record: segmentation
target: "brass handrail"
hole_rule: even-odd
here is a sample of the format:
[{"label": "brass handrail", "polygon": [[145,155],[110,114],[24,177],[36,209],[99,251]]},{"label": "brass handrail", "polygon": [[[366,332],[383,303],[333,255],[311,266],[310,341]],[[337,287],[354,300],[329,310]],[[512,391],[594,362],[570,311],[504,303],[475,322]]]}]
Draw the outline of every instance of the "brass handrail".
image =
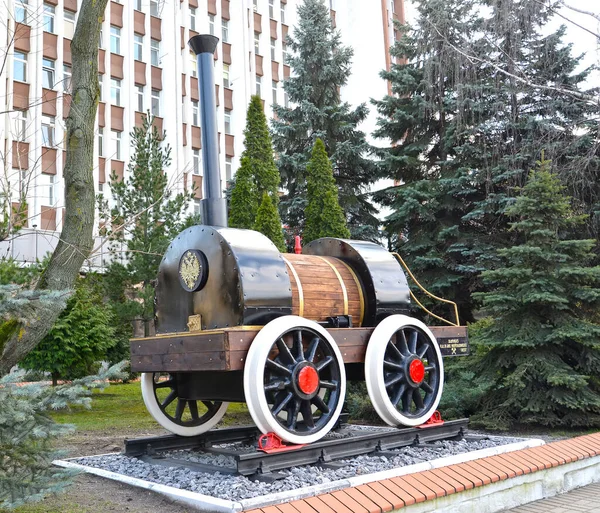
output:
[{"label": "brass handrail", "polygon": [[428,314],[435,318],[452,326],[460,326],[460,322],[459,317],[457,304],[453,301],[441,298],[433,294],[423,287],[412,273],[407,265],[398,253],[393,252],[392,254],[402,266],[413,281],[424,293],[433,299],[441,302],[453,305],[456,322],[454,323],[435,314],[426,308],[416,297],[410,289],[409,290],[411,298],[416,302],[418,306],[424,310]]}]

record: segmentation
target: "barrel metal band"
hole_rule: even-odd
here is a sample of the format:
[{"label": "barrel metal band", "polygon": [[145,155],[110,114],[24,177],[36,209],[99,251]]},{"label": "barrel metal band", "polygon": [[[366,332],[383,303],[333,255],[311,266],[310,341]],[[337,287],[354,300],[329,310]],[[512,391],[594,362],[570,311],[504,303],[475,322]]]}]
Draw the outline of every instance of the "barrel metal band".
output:
[{"label": "barrel metal band", "polygon": [[298,275],[295,269],[289,260],[282,256],[282,258],[286,264],[289,268],[295,280],[297,286],[299,297],[299,310],[298,314],[301,318],[304,313],[304,300],[303,289]]},{"label": "barrel metal band", "polygon": [[360,306],[360,317],[357,327],[363,326],[362,325],[364,318],[365,309],[365,305],[363,292],[361,284],[357,276],[351,267],[347,263],[340,259],[337,261],[345,266],[351,275],[353,279],[356,284],[358,290]]},{"label": "barrel metal band", "polygon": [[343,315],[348,315],[348,296],[346,287],[344,282],[339,272],[332,262],[326,258],[321,256],[316,256],[328,264],[334,272],[337,277],[341,287],[343,295],[344,309]]}]

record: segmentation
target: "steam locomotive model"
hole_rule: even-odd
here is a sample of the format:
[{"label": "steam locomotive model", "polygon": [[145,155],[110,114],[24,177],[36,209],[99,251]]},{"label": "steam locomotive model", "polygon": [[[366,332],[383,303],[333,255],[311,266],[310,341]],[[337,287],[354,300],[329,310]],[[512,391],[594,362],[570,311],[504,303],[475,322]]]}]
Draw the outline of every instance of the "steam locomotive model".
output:
[{"label": "steam locomotive model", "polygon": [[166,429],[181,436],[194,436],[213,428],[225,414],[229,402],[246,402],[254,422],[263,433],[273,432],[290,443],[309,443],[320,439],[335,426],[343,406],[347,380],[365,380],[372,404],[381,418],[389,425],[417,426],[429,420],[441,398],[444,380],[442,353],[438,341],[465,341],[465,327],[429,328],[409,315],[410,293],[402,267],[396,258],[380,246],[369,242],[328,238],[316,240],[304,247],[301,254],[281,254],[269,239],[255,231],[226,228],[226,204],[220,193],[213,71],[213,56],[218,38],[200,34],[189,41],[198,58],[203,142],[205,197],[202,201],[202,218],[207,224],[188,228],[173,240],[160,264],[156,292],[157,336],[131,340],[132,371],[142,372],[142,394],[149,412]]}]

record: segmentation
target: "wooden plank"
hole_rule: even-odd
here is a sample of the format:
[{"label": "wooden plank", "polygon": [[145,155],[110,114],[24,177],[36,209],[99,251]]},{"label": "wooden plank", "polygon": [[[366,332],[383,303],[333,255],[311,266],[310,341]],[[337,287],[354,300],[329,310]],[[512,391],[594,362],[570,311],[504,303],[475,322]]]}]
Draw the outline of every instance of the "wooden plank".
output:
[{"label": "wooden plank", "polygon": [[159,353],[167,354],[203,352],[223,351],[226,350],[226,337],[224,333],[206,335],[200,339],[197,337],[185,337],[181,336],[167,339],[146,339],[142,341],[132,340],[130,344],[131,355],[147,355]]},{"label": "wooden plank", "polygon": [[227,359],[224,351],[213,351],[215,352],[195,353],[160,354],[131,356],[131,370],[134,372],[181,372],[211,370],[230,370],[227,366]]}]

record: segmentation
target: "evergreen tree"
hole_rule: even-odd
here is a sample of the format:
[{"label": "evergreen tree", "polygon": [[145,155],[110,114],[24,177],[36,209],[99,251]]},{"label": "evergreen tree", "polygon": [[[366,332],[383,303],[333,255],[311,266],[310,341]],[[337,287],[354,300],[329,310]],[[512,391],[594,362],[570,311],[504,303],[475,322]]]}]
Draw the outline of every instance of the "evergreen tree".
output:
[{"label": "evergreen tree", "polygon": [[376,179],[376,167],[369,157],[371,149],[363,133],[357,127],[366,117],[369,111],[364,103],[354,109],[340,98],[340,89],[346,84],[351,73],[352,48],[342,46],[339,32],[333,28],[328,7],[320,0],[305,0],[298,6],[298,23],[294,30],[293,38],[288,36],[288,48],[292,51],[287,59],[292,71],[291,75],[283,84],[292,106],[288,107],[278,105],[274,106],[276,117],[272,120],[273,142],[279,157],[278,164],[283,186],[288,192],[281,202],[281,210],[285,222],[293,232],[299,233],[302,229],[307,198],[305,169],[310,157],[312,148],[317,138],[321,138],[333,163],[340,201],[345,212],[353,236],[369,239],[378,239],[378,221],[374,215],[376,211],[367,198],[367,186]]},{"label": "evergreen tree", "polygon": [[[238,228],[255,229],[266,235],[281,249],[281,221],[277,208],[280,177],[274,160],[272,143],[263,109],[262,102],[259,96],[252,96],[248,109],[246,126],[244,132],[244,151],[242,155],[240,169],[237,171],[231,193],[229,217],[229,225]],[[263,206],[268,210],[268,220],[263,217],[259,223],[257,211]],[[264,193],[269,195],[270,201],[265,204]],[[272,204],[275,208],[275,213],[271,212],[268,203]],[[278,224],[279,228],[275,229],[274,224]]]},{"label": "evergreen tree", "polygon": [[81,280],[78,284],[75,294],[68,300],[67,306],[51,330],[35,349],[28,354],[20,363],[21,368],[50,372],[54,387],[59,379],[70,379],[79,378],[95,373],[94,366],[104,359],[108,349],[115,345],[114,334],[114,321],[108,309],[104,306],[102,298],[86,280]]},{"label": "evergreen tree", "polygon": [[509,245],[512,237],[502,212],[511,199],[514,186],[522,185],[526,170],[533,166],[537,155],[545,147],[578,200],[577,208],[594,209],[598,189],[596,175],[600,163],[592,134],[598,130],[597,116],[590,115],[598,109],[570,94],[568,90],[580,90],[588,72],[575,73],[579,59],[572,56],[570,48],[562,43],[563,29],[549,35],[541,35],[551,11],[536,0],[419,0],[417,4],[418,22],[414,28],[401,28],[405,35],[391,50],[400,59],[383,77],[391,82],[394,95],[375,103],[380,115],[376,136],[392,140],[393,145],[380,153],[383,174],[397,183],[378,195],[377,199],[394,211],[385,222],[393,247],[400,251],[425,285],[433,292],[458,302],[463,321],[473,321],[472,292],[481,288],[478,273],[494,264],[495,248]]},{"label": "evergreen tree", "polygon": [[137,313],[144,321],[146,334],[149,334],[149,323],[153,321],[154,286],[151,284],[156,277],[161,259],[171,240],[180,232],[183,225],[181,214],[193,196],[193,191],[187,191],[173,195],[164,168],[171,163],[171,150],[169,145],[164,143],[150,116],[145,116],[142,127],[135,127],[131,134],[133,153],[128,169],[128,175],[125,180],[119,180],[114,171],[111,176],[110,187],[113,199],[113,206],[109,209],[107,203],[100,197],[100,204],[104,217],[111,220],[105,224],[106,233],[114,243],[111,249],[113,253],[113,264],[109,271],[121,275],[122,271],[113,267],[122,265],[114,257],[123,245],[126,249],[128,281],[131,285],[142,284],[141,288],[136,290]]},{"label": "evergreen tree", "polygon": [[257,212],[254,230],[258,231],[267,236],[276,246],[280,252],[285,252],[286,249],[281,222],[277,208],[272,199],[271,195],[265,191],[263,194],[262,200]]},{"label": "evergreen tree", "polygon": [[338,202],[337,189],[333,175],[331,163],[327,155],[324,143],[321,139],[317,139],[312,152],[312,157],[307,167],[307,191],[308,203],[306,209],[306,221],[302,239],[305,244],[322,237],[331,237],[350,238],[350,233],[347,227],[344,213]]},{"label": "evergreen tree", "polygon": [[558,178],[550,172],[550,161],[542,160],[531,174],[519,197],[504,212],[511,218],[510,229],[517,235],[518,244],[497,251],[503,267],[483,272],[482,277],[490,292],[480,294],[484,308],[492,317],[492,322],[485,324],[479,332],[477,342],[485,345],[489,351],[482,361],[482,376],[488,375],[494,382],[494,386],[484,397],[481,411],[475,418],[489,427],[505,428],[516,422],[542,424],[548,426],[600,426],[600,326],[597,312],[600,305],[600,267],[591,265],[595,240],[566,239],[573,228],[583,222],[586,216],[574,214]]}]

